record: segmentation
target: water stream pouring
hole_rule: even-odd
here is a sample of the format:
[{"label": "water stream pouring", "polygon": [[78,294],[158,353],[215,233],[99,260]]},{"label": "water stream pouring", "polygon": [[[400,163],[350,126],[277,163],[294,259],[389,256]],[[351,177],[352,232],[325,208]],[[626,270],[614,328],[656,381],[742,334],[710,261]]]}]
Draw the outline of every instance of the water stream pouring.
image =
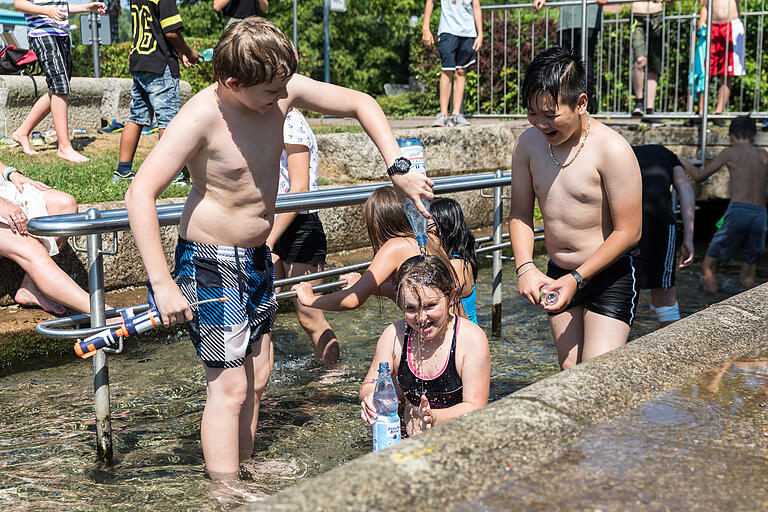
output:
[{"label": "water stream pouring", "polygon": [[[427,238],[428,220],[421,215],[412,201],[406,198],[404,201],[404,209],[417,241],[422,256],[426,256],[427,252]],[[412,166],[410,172],[418,172],[426,176],[426,169],[424,155],[423,146],[420,140],[416,138],[398,140],[398,144],[404,157],[411,161]],[[422,199],[423,206],[429,213],[430,202],[429,200]]]},{"label": "water stream pouring", "polygon": [[[110,327],[81,341],[75,342],[74,349],[77,355],[85,359],[95,355],[98,350],[107,347],[116,347],[120,337],[130,337],[147,331],[162,324],[161,318],[154,301],[150,301],[150,308],[146,311],[134,316],[132,310],[120,311],[123,321],[121,325]],[[191,303],[190,306],[197,306],[204,303],[228,301],[228,297],[220,297]]]}]

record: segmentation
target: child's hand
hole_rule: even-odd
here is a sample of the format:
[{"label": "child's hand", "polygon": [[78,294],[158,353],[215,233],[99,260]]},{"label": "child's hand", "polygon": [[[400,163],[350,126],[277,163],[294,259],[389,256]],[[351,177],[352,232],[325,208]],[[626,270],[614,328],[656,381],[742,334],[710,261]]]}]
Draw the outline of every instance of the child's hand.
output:
[{"label": "child's hand", "polygon": [[421,198],[431,200],[435,198],[432,189],[434,182],[419,172],[412,171],[405,174],[394,174],[391,178],[397,197],[402,201],[405,198],[410,198],[414,203],[417,209],[424,217],[429,219],[431,217],[424,207]]},{"label": "child's hand", "polygon": [[361,403],[361,418],[365,421],[372,426],[375,420],[378,416],[375,410],[373,403],[373,394],[369,393],[364,399]]},{"label": "child's hand", "polygon": [[106,12],[106,4],[99,2],[92,2],[88,4],[87,5],[87,11],[90,12],[100,14],[105,14]]},{"label": "child's hand", "polygon": [[200,60],[202,59],[202,55],[198,52],[194,50],[190,49],[190,51],[181,55],[181,59],[184,66],[188,68],[194,67],[199,64]]},{"label": "child's hand", "polygon": [[67,10],[54,6],[48,7],[46,11],[46,15],[55,21],[60,22],[67,20]]},{"label": "child's hand", "polygon": [[551,289],[549,285],[555,281],[534,267],[528,270],[529,267],[523,267],[518,275],[518,293],[525,298],[533,305],[540,304],[540,290],[544,285]]},{"label": "child's hand", "polygon": [[478,51],[479,51],[482,45],[483,41],[483,36],[482,34],[478,34],[473,43],[473,51],[477,52]]},{"label": "child's hand", "polygon": [[559,312],[565,308],[571,301],[577,290],[577,283],[573,276],[566,274],[566,275],[556,280],[547,286],[547,290],[551,292],[554,291],[559,295],[557,301],[552,304],[541,303],[542,307],[547,311],[551,313]]},{"label": "child's hand", "polygon": [[316,296],[313,291],[311,283],[305,282],[296,284],[291,289],[296,292],[297,298],[302,305],[311,307],[315,300]]},{"label": "child's hand", "polygon": [[535,10],[539,10],[545,5],[546,1],[547,0],[533,0],[533,6]]},{"label": "child's hand", "polygon": [[684,239],[681,246],[681,250],[679,260],[678,268],[682,269],[687,267],[691,265],[693,261],[694,257],[694,253],[693,244],[692,240],[688,239],[689,240]]},{"label": "child's hand", "polygon": [[425,395],[422,395],[418,411],[419,416],[422,420],[423,430],[427,430],[431,428],[433,420],[431,414],[431,408],[428,400]]},{"label": "child's hand", "polygon": [[341,289],[347,289],[354,285],[361,278],[361,274],[357,272],[353,272],[345,274],[340,276],[340,280],[344,280],[347,284]]},{"label": "child's hand", "polygon": [[191,321],[193,317],[190,305],[181,292],[177,284],[171,278],[167,281],[162,283],[153,283],[152,287],[156,305],[164,326],[167,328],[174,325]]},{"label": "child's hand", "polygon": [[434,39],[433,35],[430,30],[423,30],[422,33],[422,41],[425,46],[430,47],[434,45]]}]

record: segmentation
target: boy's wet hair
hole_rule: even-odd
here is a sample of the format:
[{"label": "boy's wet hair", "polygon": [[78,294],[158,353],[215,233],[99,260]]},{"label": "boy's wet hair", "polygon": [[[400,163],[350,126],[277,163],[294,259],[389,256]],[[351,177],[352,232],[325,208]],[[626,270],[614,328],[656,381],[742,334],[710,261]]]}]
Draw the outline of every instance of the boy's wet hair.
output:
[{"label": "boy's wet hair", "polygon": [[729,128],[729,135],[737,139],[748,140],[752,138],[756,135],[756,124],[754,119],[749,116],[739,116],[731,121]]},{"label": "boy's wet hair", "polygon": [[272,23],[260,17],[252,16],[231,25],[226,29],[215,47],[212,61],[214,78],[218,82],[224,84],[227,78],[234,78],[240,86],[246,87],[271,82],[276,79],[287,79],[297,72],[298,64],[298,57],[290,40]]},{"label": "boy's wet hair", "polygon": [[584,64],[580,56],[574,52],[559,46],[553,46],[536,56],[528,67],[523,80],[522,93],[527,108],[535,110],[539,94],[543,92],[549,93],[554,101],[554,106],[557,107],[560,100],[573,110],[576,106],[580,95],[586,93],[586,73]]},{"label": "boy's wet hair", "polygon": [[401,265],[396,275],[396,304],[403,310],[405,291],[410,290],[415,296],[420,298],[420,290],[427,286],[436,289],[448,298],[449,304],[453,304],[456,291],[456,281],[455,274],[449,264],[442,258],[432,255],[423,256],[417,255],[406,260]]}]

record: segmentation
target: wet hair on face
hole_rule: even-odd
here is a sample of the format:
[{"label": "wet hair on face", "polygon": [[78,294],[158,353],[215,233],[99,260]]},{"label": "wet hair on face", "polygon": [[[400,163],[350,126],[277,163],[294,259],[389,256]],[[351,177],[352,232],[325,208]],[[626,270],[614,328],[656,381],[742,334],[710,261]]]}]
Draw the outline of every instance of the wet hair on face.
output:
[{"label": "wet hair on face", "polygon": [[276,79],[283,80],[290,78],[298,70],[298,57],[290,40],[272,23],[260,17],[252,16],[231,25],[226,29],[215,47],[212,62],[214,79],[223,85],[228,78],[234,78],[240,86],[247,87],[271,82]]},{"label": "wet hair on face", "polygon": [[448,299],[450,305],[453,301],[454,295],[456,291],[454,274],[445,261],[435,255],[419,256],[408,258],[400,267],[396,276],[396,304],[403,310],[405,305],[405,293],[407,289],[421,300],[420,290],[426,287],[436,289]]},{"label": "wet hair on face", "polygon": [[535,56],[524,76],[522,87],[522,93],[527,109],[536,111],[541,103],[546,101],[546,96],[551,96],[555,109],[560,101],[572,109],[576,108],[580,95],[586,93],[586,73],[584,64],[580,56],[574,52],[559,46],[553,46]]},{"label": "wet hair on face", "polygon": [[731,121],[729,128],[729,135],[737,139],[748,140],[752,138],[756,135],[756,124],[754,119],[749,116],[739,116]]}]

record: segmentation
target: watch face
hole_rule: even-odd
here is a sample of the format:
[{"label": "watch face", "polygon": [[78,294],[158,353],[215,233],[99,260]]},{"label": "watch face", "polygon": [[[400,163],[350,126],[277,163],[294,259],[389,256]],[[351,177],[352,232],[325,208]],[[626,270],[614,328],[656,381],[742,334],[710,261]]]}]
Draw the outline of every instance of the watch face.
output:
[{"label": "watch face", "polygon": [[411,167],[411,163],[407,159],[400,157],[394,162],[395,172],[400,173],[407,173]]}]

